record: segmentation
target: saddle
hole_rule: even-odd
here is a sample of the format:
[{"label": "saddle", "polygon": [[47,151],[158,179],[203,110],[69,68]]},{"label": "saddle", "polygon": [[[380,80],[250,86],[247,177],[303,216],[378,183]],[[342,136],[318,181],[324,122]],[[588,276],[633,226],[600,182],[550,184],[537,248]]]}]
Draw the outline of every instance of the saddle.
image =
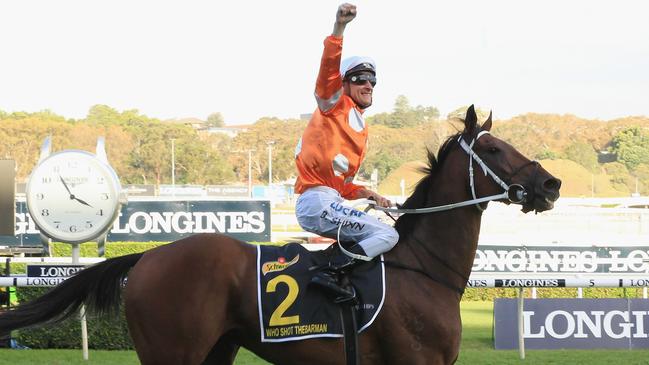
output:
[{"label": "saddle", "polygon": [[[282,246],[258,246],[258,301],[261,327],[261,342],[276,342],[291,341],[319,337],[342,337],[344,333],[340,319],[340,306],[332,301],[332,296],[320,287],[310,283],[315,274],[321,271],[330,269],[330,259],[336,256],[337,244],[325,250],[312,252],[296,242]],[[355,294],[355,302],[348,305],[354,310],[358,332],[365,330],[376,318],[384,302],[385,284],[385,271],[383,263],[378,259],[356,266],[352,272],[343,272],[341,277],[344,282],[348,281]]]},{"label": "saddle", "polygon": [[326,293],[332,296],[334,303],[340,304],[353,305],[358,303],[355,289],[349,278],[349,274],[358,266],[363,265],[365,261],[353,259],[342,252],[341,245],[345,246],[345,249],[354,253],[365,255],[364,251],[356,244],[349,244],[339,243],[331,246],[323,252],[328,258],[328,262],[323,265],[311,267],[310,269],[314,274],[311,280],[311,284],[319,286],[324,289]]}]

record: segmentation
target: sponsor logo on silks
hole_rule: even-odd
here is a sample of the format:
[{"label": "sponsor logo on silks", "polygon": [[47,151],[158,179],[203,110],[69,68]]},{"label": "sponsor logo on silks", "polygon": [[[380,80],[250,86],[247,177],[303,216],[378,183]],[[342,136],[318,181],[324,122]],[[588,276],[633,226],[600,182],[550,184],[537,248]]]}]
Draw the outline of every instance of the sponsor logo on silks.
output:
[{"label": "sponsor logo on silks", "polygon": [[263,264],[261,270],[264,276],[265,275],[270,272],[274,272],[281,271],[298,262],[300,256],[298,254],[290,261],[288,263],[284,257],[279,257],[277,261],[270,261]]},{"label": "sponsor logo on silks", "polygon": [[352,216],[360,217],[366,215],[366,213],[345,206],[341,204],[336,202],[332,202],[329,207],[338,212],[342,212],[343,215],[348,216]]}]

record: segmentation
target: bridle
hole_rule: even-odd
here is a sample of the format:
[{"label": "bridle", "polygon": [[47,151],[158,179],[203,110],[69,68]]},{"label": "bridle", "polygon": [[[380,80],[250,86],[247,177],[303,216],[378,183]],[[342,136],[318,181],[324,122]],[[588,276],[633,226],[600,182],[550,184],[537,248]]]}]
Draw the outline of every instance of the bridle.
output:
[{"label": "bridle", "polygon": [[[387,208],[376,206],[376,202],[372,200],[367,200],[359,201],[354,205],[369,204],[374,209],[388,213],[413,214],[417,214],[430,213],[444,211],[475,204],[478,209],[482,211],[485,209],[480,206],[481,203],[496,200],[506,199],[515,204],[524,203],[533,197],[521,184],[508,184],[504,181],[509,181],[529,165],[534,165],[538,171],[539,163],[536,161],[530,161],[517,168],[506,180],[502,179],[487,166],[477,154],[473,150],[473,146],[478,139],[489,132],[484,130],[479,132],[475,138],[468,145],[464,140],[461,135],[457,138],[460,146],[469,156],[468,172],[470,181],[470,186],[473,199],[461,202],[432,207],[408,209],[400,208]],[[474,174],[473,161],[482,168],[485,176],[489,175],[493,180],[497,184],[503,188],[504,192],[500,194],[477,198],[475,190],[475,178]]]},{"label": "bridle", "polygon": [[[376,205],[376,201],[367,199],[362,199],[355,201],[351,208],[360,205],[368,205],[366,212],[370,209],[374,209],[385,212],[391,217],[390,213],[409,214],[420,214],[431,213],[449,210],[470,205],[476,205],[477,209],[481,211],[485,209],[479,204],[490,201],[506,199],[515,204],[523,203],[533,198],[533,195],[526,190],[525,187],[519,184],[509,184],[504,181],[509,181],[529,165],[535,165],[535,176],[538,170],[540,164],[536,161],[530,161],[520,166],[505,179],[501,178],[489,168],[473,149],[475,142],[481,137],[491,132],[482,129],[468,145],[461,134],[457,140],[460,146],[469,157],[468,171],[470,183],[470,187],[473,199],[465,201],[438,206],[406,209],[402,208],[385,208]],[[475,178],[473,164],[474,160],[483,171],[485,176],[489,175],[496,184],[503,188],[504,193],[478,198],[477,199],[475,187]],[[353,253],[345,249],[343,245],[339,245],[342,252],[348,256],[358,260],[369,261],[373,259],[370,257]],[[454,269],[450,267],[440,258],[435,255],[435,257],[457,274],[467,281],[466,277]],[[451,287],[462,294],[464,289],[455,288],[444,282],[444,285]],[[340,230],[343,224],[340,224],[338,230],[338,242],[340,242]],[[431,276],[420,270],[414,270],[419,271],[426,275]],[[439,282],[441,280],[430,277]],[[395,266],[401,266],[395,263]]]},{"label": "bridle", "polygon": [[[493,180],[505,190],[503,194],[496,195],[496,197],[506,198],[511,202],[517,204],[527,201],[529,194],[521,184],[508,184],[491,170],[472,149],[474,144],[482,135],[489,134],[489,131],[480,131],[468,146],[461,136],[457,139],[463,150],[471,157],[469,160],[469,171],[471,192],[474,200],[477,199],[475,191],[473,164],[474,159],[482,169],[485,175],[490,175]],[[506,180],[511,181],[511,179],[526,167],[531,164],[535,165],[535,175],[539,165],[538,161],[532,160],[517,168]],[[477,210],[484,211],[486,208],[481,207],[480,203],[476,203]]]}]

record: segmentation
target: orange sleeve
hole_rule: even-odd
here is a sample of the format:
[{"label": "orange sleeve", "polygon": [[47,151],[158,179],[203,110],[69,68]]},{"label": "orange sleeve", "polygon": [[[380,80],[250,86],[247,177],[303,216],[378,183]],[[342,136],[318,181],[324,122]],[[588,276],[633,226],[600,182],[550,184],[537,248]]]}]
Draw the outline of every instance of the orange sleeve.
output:
[{"label": "orange sleeve", "polygon": [[324,40],[324,49],[321,61],[319,72],[316,83],[316,96],[321,99],[330,100],[336,93],[342,89],[342,79],[340,73],[340,68],[343,38],[330,35]]},{"label": "orange sleeve", "polygon": [[357,191],[358,191],[365,188],[362,186],[351,183],[349,183],[344,185],[343,191],[341,192],[341,196],[346,199],[351,200],[357,199]]}]

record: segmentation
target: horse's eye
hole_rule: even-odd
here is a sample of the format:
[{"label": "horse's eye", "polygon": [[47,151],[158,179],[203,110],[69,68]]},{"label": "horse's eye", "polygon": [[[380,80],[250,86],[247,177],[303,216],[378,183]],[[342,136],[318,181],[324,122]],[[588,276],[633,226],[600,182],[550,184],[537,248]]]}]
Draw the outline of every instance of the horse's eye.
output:
[{"label": "horse's eye", "polygon": [[491,153],[495,153],[499,151],[497,147],[489,147],[488,151]]}]

